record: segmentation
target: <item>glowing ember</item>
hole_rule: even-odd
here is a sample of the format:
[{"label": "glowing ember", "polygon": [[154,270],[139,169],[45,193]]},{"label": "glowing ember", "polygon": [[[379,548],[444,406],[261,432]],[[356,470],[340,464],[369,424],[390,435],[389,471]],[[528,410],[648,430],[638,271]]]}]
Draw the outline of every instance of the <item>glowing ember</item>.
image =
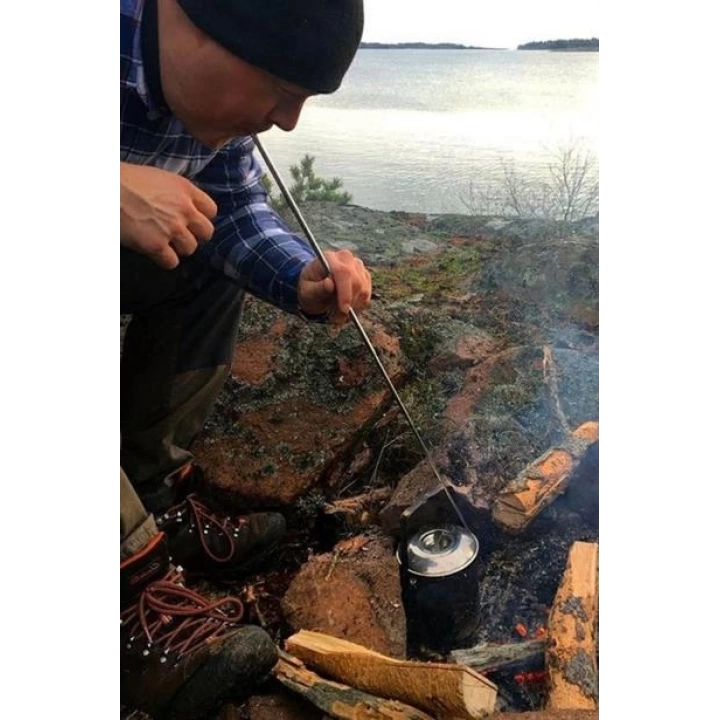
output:
[{"label": "glowing ember", "polygon": [[544,682],[547,677],[547,672],[543,670],[533,671],[514,674],[514,680],[519,684],[524,684]]},{"label": "glowing ember", "polygon": [[520,637],[526,637],[528,633],[527,627],[522,623],[517,623],[515,626],[515,630]]}]

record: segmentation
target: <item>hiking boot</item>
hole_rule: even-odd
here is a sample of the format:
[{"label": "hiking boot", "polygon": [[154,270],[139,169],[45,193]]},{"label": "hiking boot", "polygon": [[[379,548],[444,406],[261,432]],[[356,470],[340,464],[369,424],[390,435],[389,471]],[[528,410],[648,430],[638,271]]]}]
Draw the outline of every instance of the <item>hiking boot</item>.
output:
[{"label": "hiking boot", "polygon": [[188,494],[202,492],[205,486],[205,474],[201,467],[194,462],[190,461],[179,467],[156,482],[140,487],[137,491],[147,511],[156,515],[162,514],[167,508],[176,504],[185,498]]},{"label": "hiking boot", "polygon": [[181,568],[170,565],[167,550],[167,540],[161,532],[144,549],[121,564],[121,701],[124,705],[144,711],[157,720],[191,720],[209,717],[224,701],[245,699],[270,672],[277,661],[278,651],[271,638],[259,627],[239,624],[243,616],[243,606],[239,599],[232,597],[212,599],[185,587]]},{"label": "hiking boot", "polygon": [[190,574],[214,576],[246,574],[258,570],[269,556],[276,551],[286,532],[286,521],[279,512],[259,512],[246,515],[230,516],[214,512],[200,500],[197,494],[192,493],[179,503],[155,518],[159,530],[167,534],[172,561],[182,566]]},{"label": "hiking boot", "polygon": [[138,491],[146,509],[154,514],[158,529],[167,533],[172,561],[185,569],[187,576],[211,576],[217,578],[229,578],[253,572],[261,568],[263,563],[278,547],[286,532],[286,522],[281,514],[274,512],[261,512],[234,516],[211,509],[198,495],[208,487],[203,469],[192,460],[166,476],[159,482]]}]

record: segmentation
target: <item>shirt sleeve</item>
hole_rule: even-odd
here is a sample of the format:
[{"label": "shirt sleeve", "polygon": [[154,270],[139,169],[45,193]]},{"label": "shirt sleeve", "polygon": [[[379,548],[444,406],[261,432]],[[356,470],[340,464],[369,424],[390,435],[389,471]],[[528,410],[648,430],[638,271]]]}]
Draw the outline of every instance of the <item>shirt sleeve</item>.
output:
[{"label": "shirt sleeve", "polygon": [[300,236],[291,232],[285,223],[269,205],[267,195],[261,181],[263,170],[253,154],[254,144],[251,137],[235,139],[221,149],[192,180],[213,199],[218,207],[213,238],[197,252],[213,267],[257,297],[287,311],[314,321],[324,321],[328,316],[309,316],[301,312],[298,305],[297,290],[298,279],[302,268],[316,257],[312,249]]}]

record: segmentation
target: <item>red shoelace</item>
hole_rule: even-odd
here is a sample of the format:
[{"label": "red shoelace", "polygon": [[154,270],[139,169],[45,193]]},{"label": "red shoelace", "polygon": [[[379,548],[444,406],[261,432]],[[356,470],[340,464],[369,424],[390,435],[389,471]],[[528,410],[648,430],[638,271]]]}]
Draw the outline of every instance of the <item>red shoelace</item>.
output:
[{"label": "red shoelace", "polygon": [[[193,493],[187,496],[182,502],[168,510],[163,517],[172,522],[173,515],[181,519],[187,511],[191,515],[202,546],[207,555],[217,563],[225,563],[231,561],[236,551],[234,539],[239,536],[239,529],[246,521],[240,518],[232,518],[228,516],[220,516],[212,511],[198,499],[197,495]],[[225,538],[228,549],[227,553],[221,556],[216,554],[209,546],[205,536],[209,532],[213,530]]]},{"label": "red shoelace", "polygon": [[173,567],[163,579],[149,584],[134,604],[121,612],[121,625],[128,626],[130,643],[143,634],[149,646],[159,646],[166,655],[172,652],[181,655],[191,652],[204,642],[222,637],[235,629],[234,624],[239,622],[243,616],[244,609],[240,600],[233,597],[226,597],[216,601],[212,601],[182,585],[182,572]]}]

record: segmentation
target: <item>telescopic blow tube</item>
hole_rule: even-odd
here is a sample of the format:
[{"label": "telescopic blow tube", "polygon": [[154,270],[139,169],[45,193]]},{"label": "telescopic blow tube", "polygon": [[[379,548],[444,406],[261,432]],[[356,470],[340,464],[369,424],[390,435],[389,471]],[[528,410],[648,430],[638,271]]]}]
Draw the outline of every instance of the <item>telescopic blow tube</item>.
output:
[{"label": "telescopic blow tube", "polygon": [[[464,527],[469,530],[468,526],[450,491],[450,482],[441,476],[431,456],[430,452],[396,389],[377,352],[362,325],[354,309],[350,307],[349,315],[376,363],[384,378],[386,383],[423,451],[434,474],[447,496]],[[322,250],[304,219],[298,207],[258,137],[253,135],[253,139],[265,163],[310,243],[313,249],[328,275],[332,276],[332,270]]]}]

